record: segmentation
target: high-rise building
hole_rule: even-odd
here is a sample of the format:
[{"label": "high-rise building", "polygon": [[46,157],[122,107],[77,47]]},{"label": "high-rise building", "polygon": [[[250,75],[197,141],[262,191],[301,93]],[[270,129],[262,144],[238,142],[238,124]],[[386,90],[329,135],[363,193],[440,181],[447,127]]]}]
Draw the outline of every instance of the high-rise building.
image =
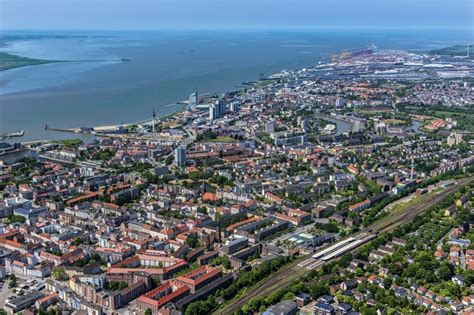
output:
[{"label": "high-rise building", "polygon": [[176,148],[175,153],[175,161],[176,165],[181,166],[185,165],[186,161],[186,149],[184,146],[180,146]]},{"label": "high-rise building", "polygon": [[211,121],[216,119],[219,118],[218,111],[218,110],[217,106],[213,104],[209,108],[209,120]]},{"label": "high-rise building", "polygon": [[462,141],[462,134],[458,132],[453,132],[455,133],[451,133],[447,138],[447,144],[450,146],[457,145],[461,143]]},{"label": "high-rise building", "polygon": [[191,94],[189,98],[189,108],[192,109],[196,108],[196,107],[198,104],[198,94],[199,93],[195,92]]},{"label": "high-rise building", "polygon": [[341,97],[338,97],[336,100],[335,106],[338,107],[344,107],[345,105],[345,99]]},{"label": "high-rise building", "polygon": [[219,118],[223,116],[225,111],[225,104],[224,100],[219,100],[219,101],[209,107],[209,120],[211,120],[211,121]]},{"label": "high-rise building", "polygon": [[240,107],[240,103],[236,101],[232,102],[230,104],[230,109],[233,113],[234,112],[238,111]]},{"label": "high-rise building", "polygon": [[224,115],[225,109],[226,105],[225,107],[225,101],[221,99],[221,101],[220,99],[217,103],[219,117],[225,116]]},{"label": "high-rise building", "polygon": [[297,118],[297,122],[298,126],[301,126],[301,123],[303,120],[304,119],[303,116],[298,116]]}]

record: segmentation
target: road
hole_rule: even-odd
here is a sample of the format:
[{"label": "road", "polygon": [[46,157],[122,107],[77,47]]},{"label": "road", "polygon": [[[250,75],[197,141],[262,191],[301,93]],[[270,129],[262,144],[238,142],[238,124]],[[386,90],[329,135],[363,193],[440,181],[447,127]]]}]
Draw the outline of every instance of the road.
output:
[{"label": "road", "polygon": [[[297,260],[277,271],[272,276],[256,285],[255,287],[249,288],[245,295],[240,296],[237,300],[216,311],[215,314],[231,314],[236,310],[240,309],[252,298],[259,296],[266,296],[277,290],[286,286],[295,280],[303,276],[309,272],[308,266],[312,269],[318,269],[325,264],[338,258],[339,256],[326,261],[313,259],[310,254]],[[454,185],[439,192],[428,202],[420,204],[403,212],[387,217],[375,223],[365,230],[358,233],[352,236],[356,239],[360,238],[364,240],[356,246],[346,252],[353,252],[368,241],[363,235],[369,233],[375,234],[392,231],[401,225],[409,222],[417,216],[456,192],[463,186],[474,180],[474,175],[467,178],[460,180]],[[343,242],[345,239],[338,242]]]},{"label": "road", "polygon": [[[180,142],[177,146],[177,147],[181,146],[186,147],[190,144],[196,141],[197,134],[192,130],[189,128],[188,127],[189,124],[187,123],[182,126],[185,132],[187,133],[188,137],[187,137]],[[175,150],[173,150],[168,154],[167,153],[166,157],[171,156],[173,156],[175,152]]]},{"label": "road", "polygon": [[3,309],[3,307],[7,298],[13,294],[13,289],[9,288],[8,287],[8,280],[5,280],[2,285],[2,287],[0,293],[0,309]]}]

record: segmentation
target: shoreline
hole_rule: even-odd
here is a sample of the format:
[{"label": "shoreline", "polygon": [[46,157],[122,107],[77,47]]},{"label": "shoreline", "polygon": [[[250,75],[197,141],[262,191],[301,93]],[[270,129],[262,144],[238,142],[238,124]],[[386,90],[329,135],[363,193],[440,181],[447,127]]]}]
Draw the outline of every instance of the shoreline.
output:
[{"label": "shoreline", "polygon": [[[62,128],[58,128],[50,127],[45,130],[56,132],[67,132],[77,134],[85,134],[98,137],[110,137],[106,134],[97,134],[97,132],[116,130],[120,128],[125,128],[130,127],[141,124],[145,124],[150,123],[153,119],[144,119],[137,122],[120,124],[114,125],[108,125],[92,126],[92,131],[81,131],[82,127]],[[181,101],[173,104],[168,105],[181,105],[181,108],[171,113],[159,116],[157,116],[157,119],[169,119],[183,112],[186,108],[185,101]],[[58,140],[48,140],[46,141],[53,142]],[[34,141],[27,141],[30,142],[36,142]]]},{"label": "shoreline", "polygon": [[[77,60],[55,60],[39,59],[21,56],[13,53],[5,52],[0,52],[0,74],[7,71],[21,68],[26,67],[44,65],[59,63],[72,63],[76,62],[80,63],[97,62],[128,62],[132,60],[126,58],[118,59],[111,59]],[[8,63],[18,63],[16,64],[8,65]],[[5,84],[6,80],[2,82]]]},{"label": "shoreline", "polygon": [[[142,124],[146,124],[151,122],[151,118],[144,117],[144,118],[137,121],[122,124],[110,125],[100,125],[93,127],[94,131],[100,131],[108,129],[117,129],[120,127],[129,127],[135,125]],[[168,107],[171,105],[182,105],[175,108],[173,108],[171,112],[168,114],[157,116],[158,119],[169,118],[173,117],[177,115],[182,112],[185,108],[183,101],[163,106]],[[20,65],[15,68],[19,68],[25,66],[29,66],[45,64],[52,63],[67,62],[69,61],[50,61],[37,59],[41,61],[40,63]],[[91,132],[81,132],[79,127],[74,128],[64,128],[64,131],[74,132],[78,133],[77,130],[81,133],[95,135]],[[353,123],[349,121],[342,119],[341,122],[352,125]],[[98,60],[83,60],[78,62],[95,62]],[[328,63],[328,60],[324,60],[324,61],[318,65],[320,66]],[[243,86],[238,88],[241,92],[243,90],[247,87]],[[256,81],[248,81],[242,83],[259,82],[258,78]],[[267,75],[265,80],[269,80],[272,75]],[[294,68],[290,68],[293,70],[302,69],[297,66]],[[312,68],[316,66],[316,64],[310,66],[307,68]],[[336,117],[330,117],[335,120],[340,120]],[[336,133],[340,130],[336,130],[335,133]],[[119,59],[114,61],[120,61]],[[73,60],[68,62],[74,62]],[[54,139],[50,140],[54,142]],[[9,70],[14,68],[10,68]]]},{"label": "shoreline", "polygon": [[34,66],[50,64],[64,62],[68,62],[66,61],[56,60],[52,60],[38,59],[20,56],[12,53],[0,52],[0,73],[10,70],[21,68],[23,67]]}]

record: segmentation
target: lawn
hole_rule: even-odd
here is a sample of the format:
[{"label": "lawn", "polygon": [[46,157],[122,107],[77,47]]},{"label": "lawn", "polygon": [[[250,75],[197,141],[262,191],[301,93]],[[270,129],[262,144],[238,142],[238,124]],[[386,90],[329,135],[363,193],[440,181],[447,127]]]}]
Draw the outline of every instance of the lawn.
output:
[{"label": "lawn", "polygon": [[229,136],[220,136],[214,139],[210,140],[210,142],[215,142],[230,143],[235,142],[235,139]]},{"label": "lawn", "polygon": [[67,147],[78,145],[83,143],[84,142],[80,139],[74,138],[70,138],[72,139],[66,139],[57,141],[57,143],[59,143],[65,146],[69,146]]},{"label": "lawn", "polygon": [[388,125],[405,125],[406,123],[407,122],[399,119],[385,119],[384,122]]}]

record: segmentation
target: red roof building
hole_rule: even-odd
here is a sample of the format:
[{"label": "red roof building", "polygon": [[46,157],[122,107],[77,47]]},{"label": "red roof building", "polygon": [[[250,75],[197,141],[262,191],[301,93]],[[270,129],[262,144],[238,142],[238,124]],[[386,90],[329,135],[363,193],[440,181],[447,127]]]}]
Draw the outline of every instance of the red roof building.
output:
[{"label": "red roof building", "polygon": [[161,308],[167,304],[176,302],[189,294],[190,290],[187,286],[180,283],[176,281],[167,281],[151,291],[144,294],[137,299],[137,304],[139,308],[144,309],[150,308],[153,314],[163,314]]}]

